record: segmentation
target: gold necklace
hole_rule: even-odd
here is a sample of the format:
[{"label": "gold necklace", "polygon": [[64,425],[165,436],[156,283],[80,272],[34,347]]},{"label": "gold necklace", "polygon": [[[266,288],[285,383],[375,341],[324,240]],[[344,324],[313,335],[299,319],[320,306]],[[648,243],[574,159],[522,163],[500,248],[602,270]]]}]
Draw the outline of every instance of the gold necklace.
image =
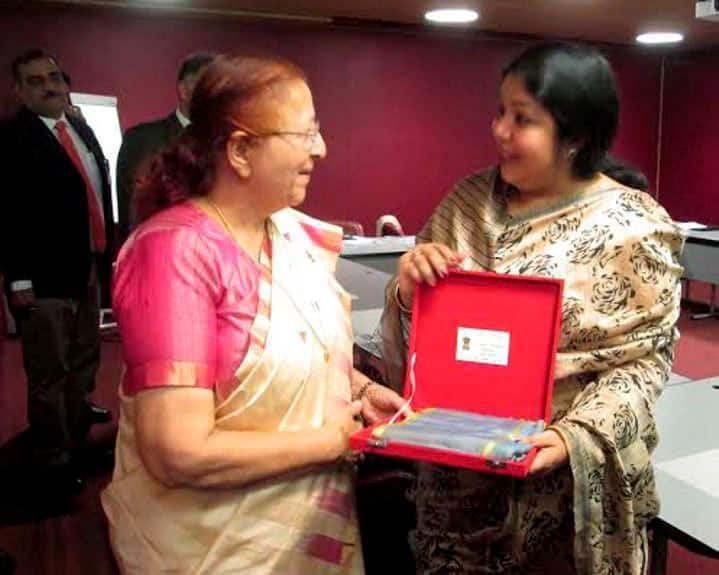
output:
[{"label": "gold necklace", "polygon": [[233,229],[230,225],[224,213],[220,207],[206,196],[205,199],[207,203],[214,211],[216,213],[222,224],[232,239],[248,253],[251,255],[256,256],[256,261],[259,261],[262,248],[262,244],[264,241],[264,237],[267,233],[267,222],[265,221],[264,227],[263,240],[260,244],[260,248],[257,254],[251,254],[237,236]]}]

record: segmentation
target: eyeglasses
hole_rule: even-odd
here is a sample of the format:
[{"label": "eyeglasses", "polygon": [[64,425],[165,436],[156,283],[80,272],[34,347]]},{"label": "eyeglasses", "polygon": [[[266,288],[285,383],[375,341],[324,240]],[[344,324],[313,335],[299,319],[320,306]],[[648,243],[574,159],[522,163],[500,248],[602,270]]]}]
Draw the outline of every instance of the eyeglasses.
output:
[{"label": "eyeglasses", "polygon": [[306,131],[285,131],[257,132],[231,119],[230,123],[239,130],[243,131],[254,137],[258,138],[278,136],[278,137],[289,136],[297,139],[305,150],[310,151],[317,142],[320,136],[320,122],[315,120],[313,129]]}]

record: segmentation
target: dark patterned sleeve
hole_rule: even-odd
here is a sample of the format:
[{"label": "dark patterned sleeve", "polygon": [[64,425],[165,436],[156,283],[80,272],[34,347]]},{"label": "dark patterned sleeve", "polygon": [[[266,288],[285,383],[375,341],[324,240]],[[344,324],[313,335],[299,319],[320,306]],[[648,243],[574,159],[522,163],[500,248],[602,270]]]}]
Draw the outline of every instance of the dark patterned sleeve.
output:
[{"label": "dark patterned sleeve", "polygon": [[440,243],[456,250],[456,237],[454,232],[456,228],[457,212],[457,202],[458,190],[455,188],[451,193],[447,195],[437,207],[431,216],[416,236],[416,243]]}]

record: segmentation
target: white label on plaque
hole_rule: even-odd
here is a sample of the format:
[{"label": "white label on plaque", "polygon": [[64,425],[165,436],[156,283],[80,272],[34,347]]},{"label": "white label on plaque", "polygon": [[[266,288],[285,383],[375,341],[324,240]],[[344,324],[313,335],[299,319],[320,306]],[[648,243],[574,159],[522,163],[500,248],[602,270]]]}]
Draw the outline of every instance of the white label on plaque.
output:
[{"label": "white label on plaque", "polygon": [[510,333],[501,331],[477,329],[459,327],[457,333],[456,360],[461,361],[507,366],[509,353]]}]

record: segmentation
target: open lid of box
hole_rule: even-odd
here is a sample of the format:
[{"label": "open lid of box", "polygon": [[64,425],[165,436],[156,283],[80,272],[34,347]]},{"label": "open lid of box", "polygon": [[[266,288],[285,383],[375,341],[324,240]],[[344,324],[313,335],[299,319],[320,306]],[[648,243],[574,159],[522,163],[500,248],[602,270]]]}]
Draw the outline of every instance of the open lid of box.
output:
[{"label": "open lid of box", "polygon": [[442,407],[496,416],[536,420],[549,418],[554,375],[554,364],[559,333],[562,297],[562,280],[478,272],[452,271],[434,287],[422,283],[415,292],[405,391],[405,398],[411,395],[411,370],[414,363],[415,388],[411,408]]}]

